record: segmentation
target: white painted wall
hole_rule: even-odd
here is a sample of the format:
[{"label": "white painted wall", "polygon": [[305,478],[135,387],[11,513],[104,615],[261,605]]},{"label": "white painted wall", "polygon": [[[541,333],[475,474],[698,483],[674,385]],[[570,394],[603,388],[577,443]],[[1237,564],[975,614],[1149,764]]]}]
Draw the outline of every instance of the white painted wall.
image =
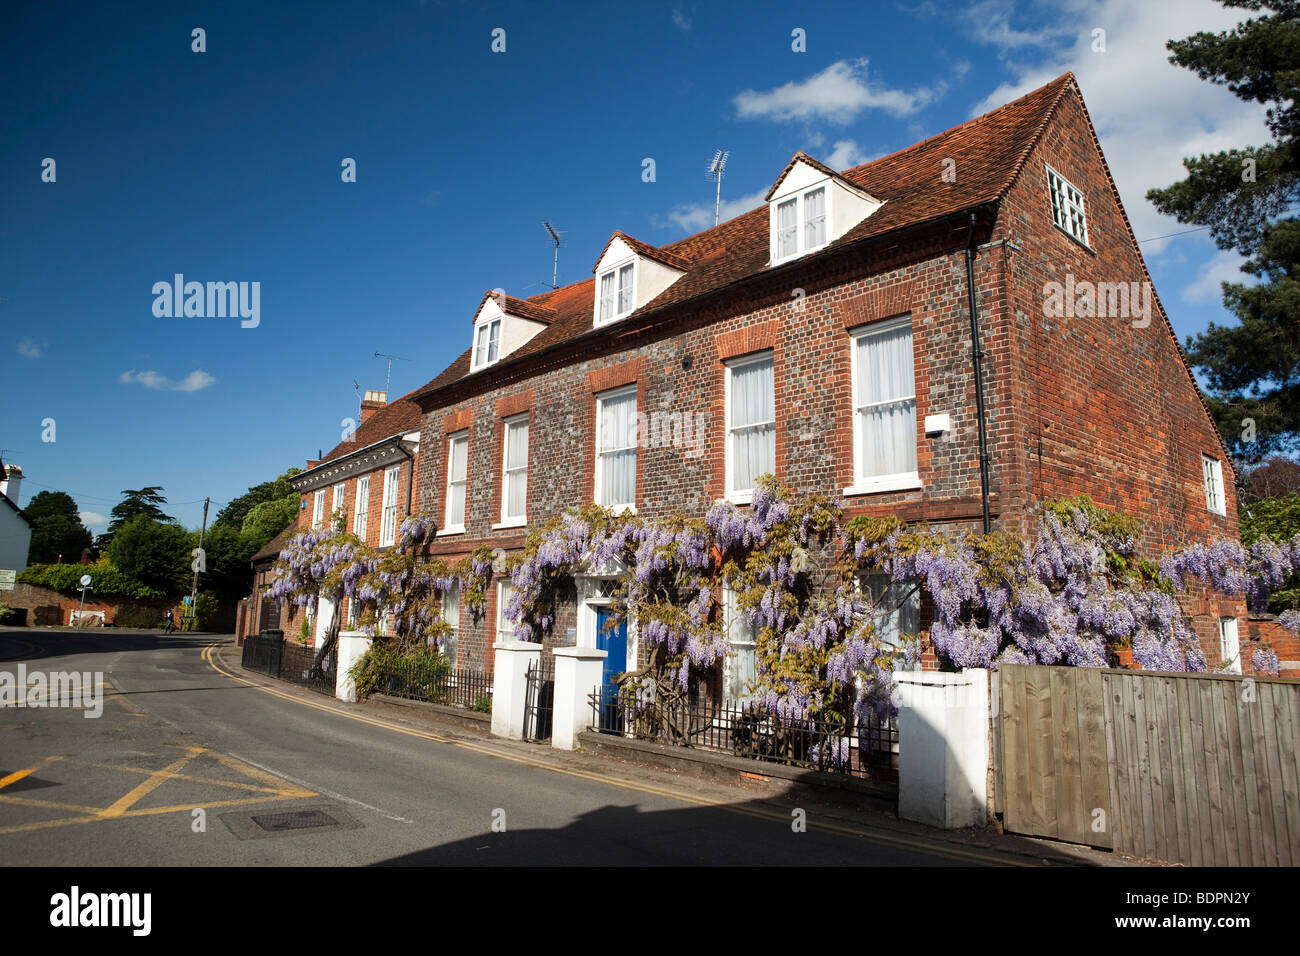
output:
[{"label": "white painted wall", "polygon": [[526,689],[526,673],[529,665],[541,659],[541,644],[519,641],[507,641],[494,644],[493,703],[491,728],[494,735],[512,739],[522,739]]},{"label": "white painted wall", "polygon": [[338,640],[339,647],[336,680],[336,698],[348,702],[355,702],[357,698],[355,683],[350,675],[351,668],[364,655],[371,645],[373,639],[361,631],[341,631]]},{"label": "white painted wall", "polygon": [[899,706],[899,748],[900,754],[899,817],[946,829],[985,825],[987,821],[987,781],[989,746],[989,670],[965,669],[958,673],[923,671],[895,672]]},{"label": "white painted wall", "polygon": [[[0,503],[0,569],[21,571],[27,567],[27,560],[30,547],[31,529],[24,519],[6,504]],[[70,558],[74,562],[80,558],[79,554]],[[65,562],[70,556],[65,555]]]}]

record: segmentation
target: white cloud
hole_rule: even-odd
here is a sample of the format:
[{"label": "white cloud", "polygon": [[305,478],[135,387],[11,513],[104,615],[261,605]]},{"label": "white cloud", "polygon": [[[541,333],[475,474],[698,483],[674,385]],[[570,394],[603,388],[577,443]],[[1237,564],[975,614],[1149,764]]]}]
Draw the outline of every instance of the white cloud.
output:
[{"label": "white cloud", "polygon": [[1220,301],[1222,297],[1221,283],[1226,281],[1237,283],[1252,284],[1256,281],[1254,277],[1240,271],[1240,265],[1246,260],[1234,250],[1219,251],[1210,262],[1201,267],[1201,271],[1196,281],[1185,287],[1180,296],[1184,301],[1195,304]]},{"label": "white cloud", "polygon": [[109,522],[108,517],[98,513],[87,511],[83,511],[78,513],[82,522],[87,528],[92,530],[101,529],[106,529]]},{"label": "white cloud", "polygon": [[[690,234],[712,227],[714,223],[714,203],[683,204],[676,207],[667,214],[666,218]],[[723,222],[756,208],[764,203],[767,190],[765,189],[754,193],[731,200],[724,200],[721,204],[719,222]]]},{"label": "white cloud", "polygon": [[[1149,188],[1167,186],[1186,177],[1182,158],[1269,140],[1262,107],[1248,104],[1190,71],[1169,63],[1166,42],[1199,32],[1227,30],[1248,15],[1248,11],[1224,9],[1212,0],[1150,0],[1135,4],[1128,0],[1072,0],[1053,14],[1065,31],[1052,50],[997,30],[989,30],[985,42],[996,45],[1017,80],[1000,85],[972,110],[972,115],[983,113],[1038,87],[1070,69],[1075,74],[1138,240],[1178,232],[1181,227],[1175,220],[1160,215],[1144,197]],[[1094,29],[1105,29],[1106,52],[1093,52]],[[1172,241],[1167,239],[1142,247],[1148,255],[1158,254]],[[990,4],[989,10],[1013,11],[1013,3]]]},{"label": "white cloud", "polygon": [[125,384],[140,384],[149,389],[191,392],[201,390],[218,381],[210,374],[202,370],[194,370],[181,380],[172,379],[151,370],[138,372],[133,369],[121,374],[119,381]]},{"label": "white cloud", "polygon": [[684,32],[691,30],[693,22],[691,18],[679,8],[672,9],[672,21],[675,27]]},{"label": "white cloud", "polygon": [[17,344],[17,350],[20,354],[29,359],[36,359],[40,358],[48,344],[47,340],[39,339],[25,338]]},{"label": "white cloud", "polygon": [[868,162],[870,158],[857,142],[850,139],[835,141],[833,150],[824,161],[826,165],[838,172]]},{"label": "white cloud", "polygon": [[942,83],[933,88],[919,87],[910,92],[881,85],[867,80],[867,59],[839,60],[818,73],[803,80],[793,81],[764,92],[749,90],[742,91],[732,100],[738,119],[764,119],[778,122],[822,120],[842,124],[850,123],[860,112],[871,109],[881,109],[897,117],[912,115],[942,94],[944,87]]}]

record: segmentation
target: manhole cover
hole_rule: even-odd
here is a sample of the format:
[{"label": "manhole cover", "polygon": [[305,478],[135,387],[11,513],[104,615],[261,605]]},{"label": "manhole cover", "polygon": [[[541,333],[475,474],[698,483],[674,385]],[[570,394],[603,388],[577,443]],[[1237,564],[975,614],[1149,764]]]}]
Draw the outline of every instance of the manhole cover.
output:
[{"label": "manhole cover", "polygon": [[239,840],[275,838],[293,838],[294,834],[320,835],[343,830],[362,829],[362,824],[340,807],[328,804],[316,804],[292,809],[272,807],[227,813],[219,816]]},{"label": "manhole cover", "polygon": [[265,814],[253,816],[252,820],[265,831],[276,832],[327,826],[337,826],[340,822],[323,811],[317,810],[302,810]]}]

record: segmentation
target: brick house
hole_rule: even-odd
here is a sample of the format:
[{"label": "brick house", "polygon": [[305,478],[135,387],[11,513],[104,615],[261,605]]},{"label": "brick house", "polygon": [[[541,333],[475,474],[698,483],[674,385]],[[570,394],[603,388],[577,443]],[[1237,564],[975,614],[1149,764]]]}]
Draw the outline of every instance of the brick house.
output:
[{"label": "brick house", "polygon": [[[294,534],[338,520],[365,542],[380,549],[394,544],[401,521],[415,510],[414,492],[420,471],[421,412],[408,395],[389,403],[383,391],[367,391],[360,406],[360,419],[355,429],[319,461],[309,459],[306,470],[290,478],[290,484],[303,495],[297,522],[253,556],[254,586],[250,601],[250,634],[263,627],[280,627],[290,640],[300,635],[303,612],[290,604],[279,610],[262,597],[270,581],[270,572],[279,553]],[[313,639],[318,642],[328,625],[334,610],[326,599],[318,605],[306,608]],[[357,612],[347,597],[339,609],[344,624],[354,624]]]},{"label": "brick house", "polygon": [[[837,173],[801,152],[780,172],[761,207],[661,249],[614,231],[588,279],[523,300],[489,292],[471,315],[464,354],[405,401],[419,411],[408,425],[423,435],[415,500],[439,525],[430,553],[452,562],[483,543],[508,553],[523,546],[527,528],[590,501],[651,515],[705,512],[717,498],[747,503],[757,475],[771,471],[794,490],[839,495],[848,514],[890,515],[947,529],[990,527],[1027,534],[1038,501],[1085,493],[1142,521],[1144,554],[1238,533],[1232,465],[1150,279],[1073,74],[1067,74],[1010,104],[871,163]],[[560,608],[547,643],[600,646],[631,663],[640,657],[635,631],[601,633],[609,568],[581,576],[573,600]],[[511,632],[502,612],[510,580],[494,580],[482,619],[457,613],[459,666],[491,670],[493,643]],[[1244,602],[1197,594],[1188,606],[1208,662],[1235,655]],[[735,651],[711,681],[709,694],[735,698],[753,669],[752,634],[734,620],[728,626]],[[330,466],[345,468],[337,450],[297,480],[305,492],[330,486]],[[924,628],[928,614],[918,601],[880,625],[906,633]]]}]

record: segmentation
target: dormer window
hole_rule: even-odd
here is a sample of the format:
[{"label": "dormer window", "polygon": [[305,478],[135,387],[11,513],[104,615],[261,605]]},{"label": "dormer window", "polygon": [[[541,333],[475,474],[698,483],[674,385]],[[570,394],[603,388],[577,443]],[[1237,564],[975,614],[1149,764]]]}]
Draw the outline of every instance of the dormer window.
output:
[{"label": "dormer window", "polygon": [[599,307],[597,324],[601,324],[619,319],[631,313],[635,306],[635,261],[617,266],[599,275]]},{"label": "dormer window", "polygon": [[476,326],[476,332],[472,368],[477,369],[495,363],[500,356],[501,320],[498,316],[493,320],[484,322]]},{"label": "dormer window", "polygon": [[776,265],[821,249],[844,236],[884,204],[837,173],[803,153],[797,153],[768,194],[771,227],[770,248],[771,264]]},{"label": "dormer window", "polygon": [[592,270],[596,278],[593,309],[593,326],[597,327],[618,321],[651,303],[690,268],[690,263],[675,253],[654,247],[616,230],[610,238]]},{"label": "dormer window", "polygon": [[775,261],[783,261],[812,251],[826,245],[828,241],[827,218],[827,190],[824,185],[804,192],[776,204],[776,248]]}]

